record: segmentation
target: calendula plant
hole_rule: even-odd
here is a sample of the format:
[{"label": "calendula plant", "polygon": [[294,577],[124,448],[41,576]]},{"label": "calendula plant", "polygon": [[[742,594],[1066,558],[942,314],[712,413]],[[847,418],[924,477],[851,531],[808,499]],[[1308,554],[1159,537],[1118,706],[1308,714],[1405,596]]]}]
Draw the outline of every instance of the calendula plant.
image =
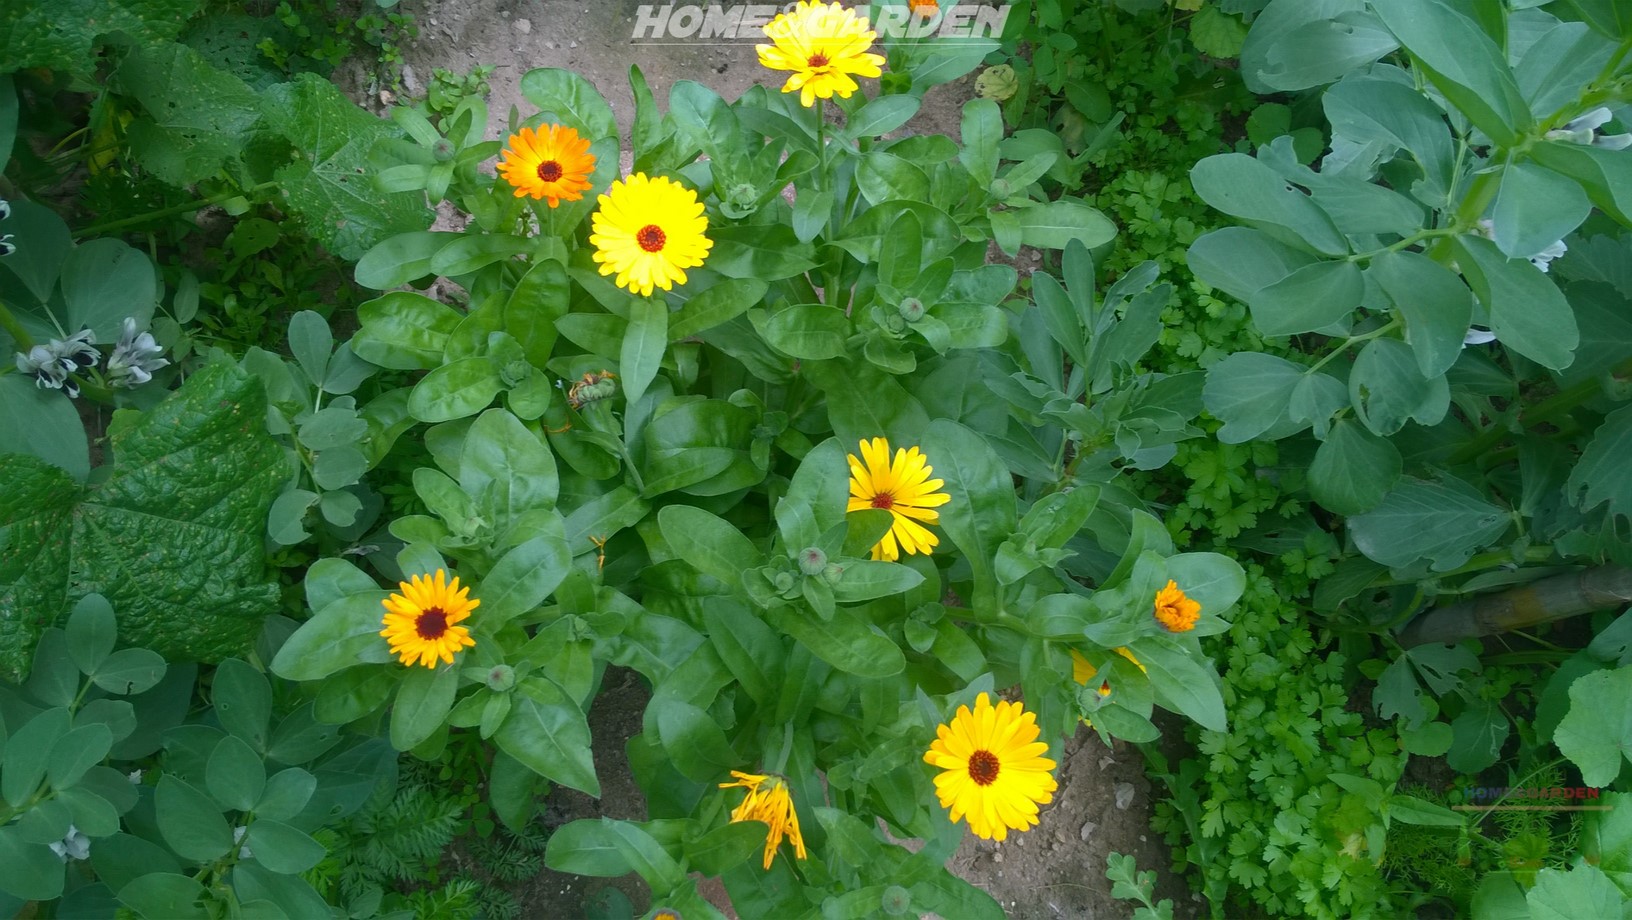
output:
[{"label": "calendula plant", "polygon": [[[659,906],[687,917],[716,915],[696,891],[693,873],[720,875],[742,916],[931,911],[950,916],[998,916],[997,904],[941,867],[964,828],[997,840],[1047,821],[1058,747],[1086,714],[1101,735],[1153,741],[1156,705],[1223,729],[1219,683],[1196,638],[1221,631],[1244,582],[1240,567],[1215,553],[1176,553],[1164,526],[1118,479],[1123,468],[1158,469],[1195,430],[1201,377],[1140,372],[1136,364],[1161,333],[1155,266],[1129,272],[1100,300],[1089,250],[1113,239],[1113,225],[1082,200],[1044,195],[1036,162],[1005,166],[998,106],[986,99],[965,106],[961,145],[941,137],[883,138],[913,117],[924,89],[968,71],[995,43],[880,42],[859,11],[807,1],[769,25],[761,61],[791,76],[729,104],[698,83],[677,82],[662,116],[636,68],[631,174],[616,175],[620,140],[610,108],[584,79],[559,69],[527,72],[520,88],[537,109],[501,144],[479,140],[486,111],[470,97],[435,123],[406,108],[392,116],[413,139],[375,147],[376,181],[393,190],[421,189],[471,216],[466,230],[398,234],[363,255],[356,280],[383,293],[359,309],[360,328],[343,348],[384,370],[359,397],[365,467],[407,441],[422,441],[431,461],[411,474],[424,513],[393,517],[310,568],[303,585],[311,614],[271,660],[273,673],[308,684],[325,719],[381,727],[397,749],[432,759],[461,731],[492,741],[492,809],[510,827],[524,826],[545,781],[599,794],[586,717],[608,665],[636,670],[653,689],[641,732],[626,745],[650,820],[571,822],[553,835],[545,863],[580,875],[642,874]],[[1033,274],[1036,303],[1017,295],[1015,270],[986,260],[990,244],[1063,250],[1064,282]],[[467,311],[398,287],[439,277],[468,293]],[[870,99],[855,80],[883,73],[885,92]],[[886,841],[885,831],[928,841],[918,853]],[[497,178],[473,167],[499,155]]]}]

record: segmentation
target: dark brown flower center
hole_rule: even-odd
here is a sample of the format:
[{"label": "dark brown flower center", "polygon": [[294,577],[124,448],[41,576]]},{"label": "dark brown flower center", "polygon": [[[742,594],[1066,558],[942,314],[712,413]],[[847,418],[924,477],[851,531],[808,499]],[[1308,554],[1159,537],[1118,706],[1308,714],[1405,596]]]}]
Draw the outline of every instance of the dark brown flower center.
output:
[{"label": "dark brown flower center", "polygon": [[655,224],[650,224],[641,228],[635,235],[637,242],[644,251],[654,253],[661,251],[666,243],[666,236],[663,230]]},{"label": "dark brown flower center", "polygon": [[562,166],[556,161],[550,159],[539,164],[537,171],[538,178],[543,181],[550,182],[559,180],[563,174]]},{"label": "dark brown flower center", "polygon": [[872,508],[888,509],[892,508],[894,503],[893,496],[886,492],[879,492],[871,501]]},{"label": "dark brown flower center", "polygon": [[1000,769],[1000,762],[994,753],[983,750],[977,750],[970,757],[968,763],[968,771],[971,778],[978,786],[989,786],[997,779]]},{"label": "dark brown flower center", "polygon": [[830,63],[830,59],[825,54],[817,53],[809,57],[807,63],[810,68],[815,69],[819,69],[827,67]]},{"label": "dark brown flower center", "polygon": [[426,640],[433,640],[441,638],[448,629],[448,618],[446,613],[438,607],[433,607],[423,611],[415,621],[416,632],[419,637]]}]

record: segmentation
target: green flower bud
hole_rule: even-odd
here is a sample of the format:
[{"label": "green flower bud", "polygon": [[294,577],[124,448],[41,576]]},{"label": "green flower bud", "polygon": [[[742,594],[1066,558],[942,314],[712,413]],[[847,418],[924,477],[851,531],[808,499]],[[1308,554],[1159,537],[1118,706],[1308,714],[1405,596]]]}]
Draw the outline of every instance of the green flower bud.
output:
[{"label": "green flower bud", "polygon": [[452,143],[445,138],[439,138],[432,146],[433,155],[438,162],[447,162],[453,159],[455,154],[455,149]]},{"label": "green flower bud", "polygon": [[995,178],[991,184],[990,189],[992,196],[999,199],[1003,199],[1008,197],[1012,194],[1012,189],[1007,179],[1003,178]]},{"label": "green flower bud", "polygon": [[911,911],[912,905],[910,892],[902,886],[896,885],[890,885],[884,892],[881,899],[881,907],[886,914],[893,916],[901,916],[906,915]]},{"label": "green flower bud", "polygon": [[798,552],[798,565],[803,574],[809,576],[815,576],[823,573],[828,564],[826,555],[819,547],[808,547]]},{"label": "green flower bud", "polygon": [[489,670],[486,680],[487,687],[494,692],[508,692],[515,685],[515,674],[513,668],[507,665],[501,664],[495,666]]},{"label": "green flower bud", "polygon": [[842,580],[844,567],[829,562],[823,569],[821,574],[824,580],[830,585],[836,585]]},{"label": "green flower bud", "polygon": [[793,574],[785,571],[776,574],[773,583],[777,591],[782,592],[786,592],[790,590],[794,587],[795,581]]},{"label": "green flower bud", "polygon": [[925,307],[922,301],[913,297],[907,297],[898,304],[898,316],[909,323],[915,323],[925,315]]}]

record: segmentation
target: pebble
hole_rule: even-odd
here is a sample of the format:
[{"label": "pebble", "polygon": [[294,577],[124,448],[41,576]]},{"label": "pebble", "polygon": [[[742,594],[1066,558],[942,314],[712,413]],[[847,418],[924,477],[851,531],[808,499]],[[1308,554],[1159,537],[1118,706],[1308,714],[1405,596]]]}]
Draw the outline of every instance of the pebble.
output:
[{"label": "pebble", "polygon": [[1130,783],[1118,783],[1115,787],[1114,793],[1115,797],[1115,805],[1120,810],[1126,810],[1133,800],[1135,793],[1135,787]]},{"label": "pebble", "polygon": [[1081,840],[1085,842],[1089,840],[1092,834],[1097,828],[1097,823],[1090,821],[1086,821],[1081,827],[1079,836]]},{"label": "pebble", "polygon": [[522,18],[515,20],[513,25],[516,31],[522,34],[530,34],[531,24],[529,19]]},{"label": "pebble", "polygon": [[1115,756],[1107,755],[1098,759],[1098,765],[1100,770],[1104,770],[1115,763]]},{"label": "pebble", "polygon": [[578,47],[578,43],[574,40],[569,42],[569,49],[575,49]]},{"label": "pebble", "polygon": [[993,862],[1000,864],[1004,861],[1003,856],[1001,852],[994,852],[992,858]]}]

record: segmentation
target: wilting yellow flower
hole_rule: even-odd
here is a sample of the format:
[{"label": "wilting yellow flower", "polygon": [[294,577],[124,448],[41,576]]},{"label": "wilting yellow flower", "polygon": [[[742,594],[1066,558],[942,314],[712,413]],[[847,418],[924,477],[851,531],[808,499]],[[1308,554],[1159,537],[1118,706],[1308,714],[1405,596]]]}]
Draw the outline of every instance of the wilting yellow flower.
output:
[{"label": "wilting yellow flower", "polygon": [[1048,746],[1036,740],[1040,732],[1035,716],[1018,703],[1001,700],[994,709],[985,693],[980,693],[974,711],[961,705],[951,722],[937,727],[937,737],[923,759],[943,771],[933,779],[941,806],[948,809],[953,823],[966,816],[970,830],[983,839],[1005,840],[1010,829],[1023,831],[1037,824],[1039,805],[1050,803],[1058,785],[1050,772],[1057,764],[1044,756]]},{"label": "wilting yellow flower", "polygon": [[[1070,652],[1073,663],[1073,681],[1086,686],[1095,676],[1098,670],[1084,657],[1073,648]],[[1116,647],[1113,651],[1131,662],[1139,668],[1141,672],[1148,673],[1146,667],[1125,647]],[[1110,696],[1111,690],[1108,682],[1102,682],[1098,690],[1101,697]]]},{"label": "wilting yellow flower", "polygon": [[812,107],[815,98],[848,97],[859,87],[853,76],[878,77],[885,60],[882,56],[866,52],[877,35],[868,28],[870,21],[837,2],[829,3],[801,0],[795,10],[780,14],[763,29],[775,45],[757,45],[759,62],[768,69],[792,71],[783,88],[783,93],[799,91],[802,105]]},{"label": "wilting yellow flower", "polygon": [[469,587],[460,588],[457,576],[448,583],[444,570],[438,569],[433,576],[416,574],[409,582],[398,583],[402,594],[393,594],[382,602],[387,611],[383,619],[384,629],[379,633],[388,639],[393,653],[399,656],[403,665],[412,666],[417,658],[419,664],[434,669],[438,660],[451,665],[457,652],[476,643],[465,626],[454,625],[467,618],[481,601],[468,597]]},{"label": "wilting yellow flower", "polygon": [[625,180],[614,181],[607,193],[598,197],[600,209],[592,215],[593,232],[589,240],[596,250],[593,254],[601,275],[615,274],[616,285],[648,297],[655,286],[669,291],[674,283],[686,283],[685,269],[702,265],[713,243],[705,234],[708,225],[703,206],[693,191],[665,177],[650,178],[638,172]]},{"label": "wilting yellow flower", "polygon": [[530,195],[535,199],[547,198],[550,208],[556,208],[561,200],[578,201],[591,186],[589,179],[597,159],[588,152],[590,141],[580,137],[574,128],[553,124],[536,131],[526,126],[510,137],[497,168],[500,175],[515,188],[515,197]]},{"label": "wilting yellow flower", "polygon": [[1191,600],[1177,586],[1175,581],[1169,580],[1164,588],[1158,591],[1154,600],[1154,617],[1170,632],[1185,632],[1194,629],[1199,617],[1201,606],[1198,602]]},{"label": "wilting yellow flower", "polygon": [[901,552],[929,554],[938,543],[938,537],[917,522],[938,524],[938,512],[931,510],[950,501],[950,496],[936,491],[944,485],[943,480],[928,478],[934,471],[918,447],[897,449],[892,463],[887,438],[879,437],[859,442],[862,459],[847,454],[851,475],[847,512],[874,508],[890,510],[893,518],[892,527],[872,550],[873,560],[896,561]]},{"label": "wilting yellow flower", "polygon": [[720,788],[741,787],[747,789],[747,797],[732,813],[731,822],[760,821],[769,827],[762,866],[768,870],[771,866],[777,849],[784,837],[791,841],[798,859],[806,859],[806,850],[787,783],[779,777],[731,771],[737,782],[719,784]]}]

